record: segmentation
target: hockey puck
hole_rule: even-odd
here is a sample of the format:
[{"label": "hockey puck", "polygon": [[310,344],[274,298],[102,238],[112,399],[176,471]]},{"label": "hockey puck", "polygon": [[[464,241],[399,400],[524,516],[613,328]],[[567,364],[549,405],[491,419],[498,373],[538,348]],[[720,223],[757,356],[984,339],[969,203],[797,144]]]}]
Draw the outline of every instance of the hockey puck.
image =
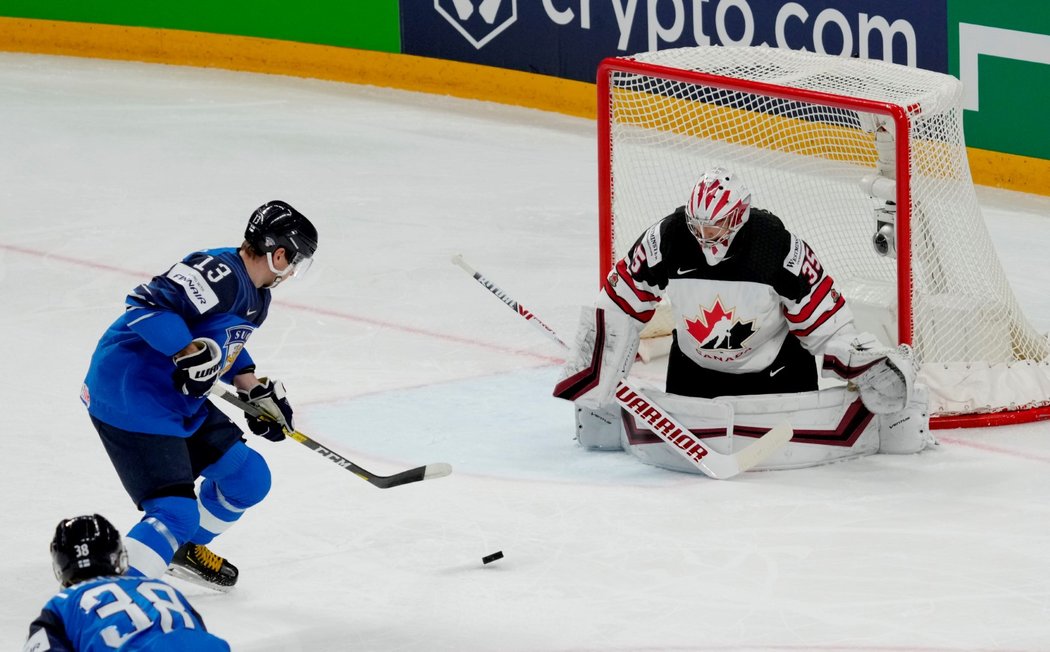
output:
[{"label": "hockey puck", "polygon": [[488,564],[496,560],[503,558],[503,554],[501,550],[481,558],[484,564]]}]

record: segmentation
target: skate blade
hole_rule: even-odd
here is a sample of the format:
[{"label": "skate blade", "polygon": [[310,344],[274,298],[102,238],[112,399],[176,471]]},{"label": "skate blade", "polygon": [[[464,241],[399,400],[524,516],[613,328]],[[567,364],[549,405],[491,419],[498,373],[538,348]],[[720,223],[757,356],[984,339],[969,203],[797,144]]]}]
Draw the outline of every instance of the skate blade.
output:
[{"label": "skate blade", "polygon": [[223,593],[227,593],[233,589],[236,585],[222,585],[207,580],[192,571],[179,566],[169,566],[165,573],[171,576],[195,585]]}]

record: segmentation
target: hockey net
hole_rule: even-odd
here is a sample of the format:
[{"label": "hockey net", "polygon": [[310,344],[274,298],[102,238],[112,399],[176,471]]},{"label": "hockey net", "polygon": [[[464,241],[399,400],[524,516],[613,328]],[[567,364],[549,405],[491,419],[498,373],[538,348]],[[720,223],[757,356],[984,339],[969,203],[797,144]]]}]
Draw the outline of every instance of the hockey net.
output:
[{"label": "hockey net", "polygon": [[[752,189],[753,205],[774,212],[814,249],[847,298],[860,328],[874,333],[887,343],[910,342],[920,363],[920,380],[930,387],[933,427],[994,425],[1045,418],[1050,412],[1050,345],[1028,322],[1015,300],[985,226],[970,175],[962,128],[961,83],[951,76],[878,61],[851,59],[772,48],[698,47],[653,52],[603,61],[598,76],[601,277],[649,225],[683,204],[700,171],[719,164],[739,174]],[[659,311],[644,336],[665,337],[673,326],[667,311]],[[897,255],[879,255],[872,240],[881,225],[884,243],[894,242]]]}]

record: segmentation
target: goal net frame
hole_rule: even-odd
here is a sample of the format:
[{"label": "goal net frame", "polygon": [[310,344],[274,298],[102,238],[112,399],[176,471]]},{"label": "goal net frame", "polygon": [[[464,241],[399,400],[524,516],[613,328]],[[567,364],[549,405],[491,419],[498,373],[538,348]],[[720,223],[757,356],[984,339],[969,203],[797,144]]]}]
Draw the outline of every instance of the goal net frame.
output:
[{"label": "goal net frame", "polygon": [[[895,184],[881,188],[886,201],[895,201],[896,277],[895,305],[897,342],[914,344],[916,319],[913,281],[913,204],[912,171],[913,155],[912,122],[923,112],[923,106],[877,98],[856,96],[766,82],[659,63],[661,55],[672,54],[674,50],[603,59],[597,71],[597,99],[599,207],[599,283],[603,280],[618,258],[627,252],[615,250],[625,237],[628,245],[644,230],[622,234],[617,243],[615,206],[616,186],[614,163],[618,152],[613,126],[618,118],[614,92],[623,79],[645,78],[809,104],[878,116],[893,128],[892,150],[896,160],[890,173]],[[1045,357],[1034,361],[1029,353],[1012,359],[973,363],[990,367],[989,376],[964,381],[976,386],[1009,378],[1017,371],[1027,388],[1018,399],[997,397],[984,405],[979,398],[971,410],[931,411],[931,428],[998,426],[1050,418],[1050,361]],[[919,379],[949,394],[957,376],[969,374],[971,361],[952,359],[943,366],[939,360],[922,360],[922,351],[917,349],[917,356],[932,377]],[[651,223],[673,210],[688,195],[685,187],[677,204],[652,206]],[[965,179],[972,191],[961,131],[961,112],[959,108],[958,146],[963,148]],[[717,160],[698,160],[697,173],[712,163],[724,164]],[[725,48],[716,46],[679,49],[701,51]],[[795,52],[787,56],[814,57],[826,56]],[[1014,306],[1012,292],[1007,288],[1007,301]],[[650,94],[666,101],[659,90]],[[890,68],[896,64],[877,63]],[[776,205],[767,207],[777,213]],[[921,74],[938,75],[924,70]],[[998,260],[991,261],[998,268]],[[1030,328],[1025,321],[1022,328]]]}]

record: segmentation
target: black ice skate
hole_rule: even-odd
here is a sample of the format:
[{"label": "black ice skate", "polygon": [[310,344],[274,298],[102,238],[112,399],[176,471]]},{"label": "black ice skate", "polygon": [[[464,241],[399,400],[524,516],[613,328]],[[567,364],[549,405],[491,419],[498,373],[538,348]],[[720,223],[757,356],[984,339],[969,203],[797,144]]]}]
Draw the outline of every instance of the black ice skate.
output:
[{"label": "black ice skate", "polygon": [[205,545],[186,543],[177,550],[167,570],[168,574],[195,584],[223,592],[228,591],[236,584],[239,573],[237,568],[226,560],[212,552]]}]

